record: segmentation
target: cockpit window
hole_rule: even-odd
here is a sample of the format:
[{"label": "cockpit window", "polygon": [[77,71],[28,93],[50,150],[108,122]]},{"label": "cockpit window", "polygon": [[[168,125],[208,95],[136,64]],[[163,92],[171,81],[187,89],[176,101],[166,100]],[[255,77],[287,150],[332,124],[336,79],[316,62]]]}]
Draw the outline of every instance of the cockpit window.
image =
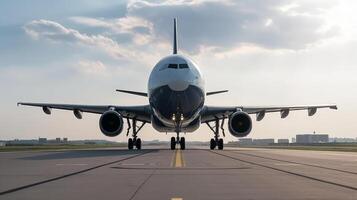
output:
[{"label": "cockpit window", "polygon": [[169,64],[168,67],[169,68],[177,69],[178,68],[178,64]]},{"label": "cockpit window", "polygon": [[186,64],[179,64],[179,68],[181,69],[188,68],[188,65]]}]

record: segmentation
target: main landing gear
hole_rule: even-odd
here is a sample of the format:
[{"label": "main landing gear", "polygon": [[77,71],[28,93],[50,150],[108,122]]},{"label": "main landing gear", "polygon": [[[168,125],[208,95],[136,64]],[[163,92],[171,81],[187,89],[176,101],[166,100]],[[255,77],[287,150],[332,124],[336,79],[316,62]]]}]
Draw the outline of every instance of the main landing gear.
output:
[{"label": "main landing gear", "polygon": [[135,147],[136,147],[136,149],[140,150],[142,145],[141,139],[137,137],[137,134],[145,124],[147,122],[142,122],[140,126],[137,126],[137,121],[134,117],[134,119],[132,119],[132,126],[129,119],[127,118],[128,127],[127,131],[127,135],[128,137],[131,127],[132,129],[132,138],[129,138],[128,141],[128,149],[131,150]]},{"label": "main landing gear", "polygon": [[206,122],[206,123],[211,130],[212,130],[214,134],[214,139],[213,137],[210,141],[210,149],[212,150],[216,148],[216,146],[219,150],[223,150],[224,146],[224,142],[222,138],[220,138],[219,129],[221,129],[223,135],[225,138],[225,134],[223,126],[224,124],[224,119],[222,119],[222,122],[223,123],[219,124],[219,119],[214,120],[215,124],[214,126],[211,126],[209,122]]},{"label": "main landing gear", "polygon": [[180,138],[179,136],[179,132],[177,132],[177,137],[175,138],[176,137],[171,137],[171,142],[170,147],[171,145],[171,150],[175,150],[176,148],[176,144],[179,144],[180,145],[180,149],[183,150],[185,149],[185,138],[183,137]]}]

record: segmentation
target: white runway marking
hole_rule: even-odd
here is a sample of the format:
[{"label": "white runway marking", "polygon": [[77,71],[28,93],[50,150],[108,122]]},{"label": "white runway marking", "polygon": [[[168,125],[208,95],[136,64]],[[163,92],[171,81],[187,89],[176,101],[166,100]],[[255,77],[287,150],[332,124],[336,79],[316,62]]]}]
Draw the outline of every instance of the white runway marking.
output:
[{"label": "white runway marking", "polygon": [[288,163],[274,163],[274,165],[283,166],[299,166],[302,164]]},{"label": "white runway marking", "polygon": [[356,154],[352,152],[345,152],[341,153],[323,153],[323,155],[334,156],[338,156],[353,157],[357,157],[357,154]]},{"label": "white runway marking", "polygon": [[60,164],[56,164],[56,166],[85,166],[89,164],[77,163],[67,163],[69,164],[63,163],[58,163]]},{"label": "white runway marking", "polygon": [[142,166],[146,164],[142,163],[123,163],[120,165],[127,166]]}]

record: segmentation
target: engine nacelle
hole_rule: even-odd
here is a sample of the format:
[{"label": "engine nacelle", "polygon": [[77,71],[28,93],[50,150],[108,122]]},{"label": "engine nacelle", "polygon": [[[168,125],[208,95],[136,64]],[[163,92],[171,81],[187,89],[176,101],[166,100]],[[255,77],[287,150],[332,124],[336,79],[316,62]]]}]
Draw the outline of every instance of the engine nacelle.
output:
[{"label": "engine nacelle", "polygon": [[114,111],[107,111],[101,115],[99,122],[100,130],[101,130],[103,134],[109,137],[113,137],[118,135],[122,132],[123,128],[123,119],[121,115],[118,112]]},{"label": "engine nacelle", "polygon": [[251,118],[247,113],[239,111],[238,111],[234,113],[229,117],[228,125],[229,129],[229,130],[232,135],[236,137],[243,137],[247,136],[250,132],[252,128],[252,122]]}]

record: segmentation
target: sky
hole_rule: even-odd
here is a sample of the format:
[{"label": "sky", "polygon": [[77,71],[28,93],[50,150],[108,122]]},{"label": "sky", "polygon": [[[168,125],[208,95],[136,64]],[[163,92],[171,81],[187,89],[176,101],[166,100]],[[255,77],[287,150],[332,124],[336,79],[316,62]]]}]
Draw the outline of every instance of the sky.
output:
[{"label": "sky", "polygon": [[[148,104],[147,98],[116,93],[116,88],[146,92],[149,73],[158,60],[172,52],[173,17],[178,17],[178,27],[179,52],[193,59],[199,66],[205,77],[207,91],[228,89],[229,93],[207,97],[206,105],[239,106],[298,105],[336,103],[340,110],[319,110],[315,116],[309,118],[304,111],[293,112],[285,119],[280,119],[279,113],[267,114],[261,122],[253,121],[253,130],[248,137],[259,138],[291,138],[300,133],[327,133],[332,137],[357,137],[357,125],[355,115],[357,111],[357,38],[357,2],[352,0],[207,0],[150,1],[140,0],[121,1],[107,0],[98,1],[90,0],[61,0],[57,1],[37,0],[1,0],[0,5],[0,78],[1,101],[0,108],[0,139],[18,139],[67,137],[71,139],[106,139],[116,141],[127,141],[125,133],[113,138],[108,138],[101,133],[98,125],[99,115],[85,113],[82,120],[77,120],[72,112],[55,110],[50,116],[44,114],[40,108],[16,107],[18,101],[59,103],[134,105]],[[173,134],[159,133],[147,124],[139,136],[144,140],[168,140]],[[208,141],[214,134],[203,124],[197,132],[185,134],[187,141]],[[227,130],[226,141],[236,140]]]}]

